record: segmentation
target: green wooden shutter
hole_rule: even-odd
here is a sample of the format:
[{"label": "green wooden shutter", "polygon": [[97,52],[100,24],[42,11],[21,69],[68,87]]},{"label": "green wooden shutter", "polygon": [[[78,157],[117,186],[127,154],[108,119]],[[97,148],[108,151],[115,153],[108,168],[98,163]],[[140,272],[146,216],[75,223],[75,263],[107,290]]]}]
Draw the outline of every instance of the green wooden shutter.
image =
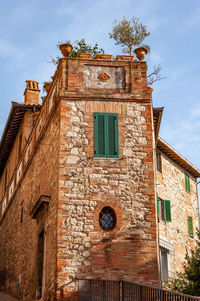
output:
[{"label": "green wooden shutter", "polygon": [[164,206],[165,220],[167,222],[171,222],[171,212],[170,201],[168,200],[164,200]]},{"label": "green wooden shutter", "polygon": [[106,154],[105,149],[105,116],[102,114],[96,114],[95,112],[94,117],[94,138],[95,152],[95,156],[101,157],[105,157]]},{"label": "green wooden shutter", "polygon": [[157,194],[157,212],[159,216],[159,198]]},{"label": "green wooden shutter", "polygon": [[185,190],[188,192],[190,192],[190,179],[188,173],[185,172]]},{"label": "green wooden shutter", "polygon": [[193,237],[193,220],[191,216],[188,216],[188,233],[190,237]]},{"label": "green wooden shutter", "polygon": [[185,173],[185,189],[187,192],[188,188],[188,175],[189,174]]},{"label": "green wooden shutter", "polygon": [[106,147],[106,151],[107,157],[118,157],[118,125],[117,114],[109,114],[105,117],[107,117],[107,127],[106,125],[107,130],[106,141],[107,139]]},{"label": "green wooden shutter", "polygon": [[108,157],[115,158],[119,156],[118,145],[118,114],[106,113],[94,113],[94,143],[95,157]]}]

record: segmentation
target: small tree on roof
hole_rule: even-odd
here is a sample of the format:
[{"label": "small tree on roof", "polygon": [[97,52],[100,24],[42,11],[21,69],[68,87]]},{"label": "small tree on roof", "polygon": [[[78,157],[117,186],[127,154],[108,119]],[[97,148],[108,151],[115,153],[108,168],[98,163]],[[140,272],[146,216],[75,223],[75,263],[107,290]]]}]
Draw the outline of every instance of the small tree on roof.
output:
[{"label": "small tree on roof", "polygon": [[133,53],[134,48],[138,46],[142,46],[146,48],[148,52],[150,51],[150,47],[147,45],[142,44],[145,38],[149,36],[150,32],[147,31],[146,26],[145,26],[141,23],[139,18],[133,17],[130,21],[123,17],[122,21],[120,21],[114,20],[114,26],[112,32],[113,33],[109,33],[110,38],[115,40],[115,44],[117,45],[121,45],[122,48],[123,46],[123,52],[132,55]]},{"label": "small tree on roof", "polygon": [[[146,37],[147,37],[151,34],[147,30],[146,26],[141,23],[139,18],[137,18],[133,16],[131,20],[127,20],[124,16],[121,21],[114,20],[114,25],[112,31],[113,32],[108,34],[110,38],[115,40],[115,44],[117,45],[121,45],[122,49],[123,52],[128,54],[132,55],[135,47],[141,46],[143,47],[148,51],[146,52],[150,52],[150,46],[142,43]],[[153,71],[149,73],[147,77],[148,83],[150,85],[157,81],[158,81],[164,78],[160,75],[161,68],[160,64],[159,66],[154,66],[154,67]]]}]

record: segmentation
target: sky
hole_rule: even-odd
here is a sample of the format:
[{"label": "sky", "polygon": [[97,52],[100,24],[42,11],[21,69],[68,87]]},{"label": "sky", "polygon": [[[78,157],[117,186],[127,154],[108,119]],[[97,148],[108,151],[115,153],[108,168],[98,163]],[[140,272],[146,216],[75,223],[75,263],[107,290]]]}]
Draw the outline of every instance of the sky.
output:
[{"label": "sky", "polygon": [[158,107],[164,106],[164,110],[160,132],[162,138],[199,169],[200,167],[200,99],[199,95],[200,79],[200,40],[199,36],[200,30],[200,0],[122,0],[72,0],[0,0],[0,89],[1,93],[0,108],[0,135],[1,137],[11,106],[11,101],[23,102],[23,96],[26,80],[35,80],[39,82],[41,91],[43,82],[50,80],[56,67],[49,63],[51,56],[55,57],[60,54],[57,43],[69,40],[72,42],[85,38],[86,42],[93,45],[97,42],[100,47],[104,48],[106,54],[122,54],[122,48],[118,46],[109,38],[109,34],[112,30],[114,18],[119,21],[125,16],[128,20],[134,16],[139,18],[151,34],[145,41],[151,48],[151,52],[146,58],[149,72],[156,66],[160,64],[162,68],[161,74],[164,79],[153,84],[153,106]]}]

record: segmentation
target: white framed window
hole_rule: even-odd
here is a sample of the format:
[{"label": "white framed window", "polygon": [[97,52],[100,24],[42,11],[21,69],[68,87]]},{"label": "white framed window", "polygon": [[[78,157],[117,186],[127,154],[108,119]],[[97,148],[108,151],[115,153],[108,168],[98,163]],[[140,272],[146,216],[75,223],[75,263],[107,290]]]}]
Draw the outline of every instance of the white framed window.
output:
[{"label": "white framed window", "polygon": [[173,252],[174,252],[174,248],[172,244],[166,241],[161,238],[159,239],[159,243],[160,261],[160,265],[161,271],[160,269],[161,274],[161,278],[163,282],[167,281],[168,277],[170,277],[170,258]]},{"label": "white framed window", "polygon": [[166,249],[161,247],[160,250],[160,256],[161,272],[161,277],[162,281],[166,282],[169,276],[169,250]]}]

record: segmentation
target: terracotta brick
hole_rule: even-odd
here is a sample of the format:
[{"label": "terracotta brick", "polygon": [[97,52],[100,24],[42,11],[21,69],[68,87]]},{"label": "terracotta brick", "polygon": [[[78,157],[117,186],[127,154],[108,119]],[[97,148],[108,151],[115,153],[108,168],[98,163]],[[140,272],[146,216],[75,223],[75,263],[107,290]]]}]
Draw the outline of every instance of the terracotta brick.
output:
[{"label": "terracotta brick", "polygon": [[[154,161],[151,96],[147,89],[146,64],[133,61],[129,56],[117,61],[103,59],[95,60],[81,57],[81,59],[67,58],[61,59],[52,84],[52,95],[48,94],[37,117],[27,111],[15,140],[0,181],[1,199],[4,200],[4,182],[5,170],[8,170],[9,186],[16,177],[16,171],[21,161],[17,159],[20,130],[23,130],[22,177],[17,185],[14,180],[14,193],[9,200],[10,206],[1,218],[1,227],[0,266],[13,272],[1,288],[27,300],[34,300],[37,284],[37,241],[41,230],[45,228],[45,245],[43,291],[42,299],[46,301],[66,295],[73,300],[77,299],[77,281],[70,285],[69,282],[77,277],[109,279],[116,280],[120,279],[158,286],[159,271],[157,253],[157,226],[155,202]],[[94,112],[118,113],[119,147],[119,158],[94,158]],[[102,230],[99,223],[99,216],[101,209],[106,206],[111,206],[115,212],[117,220],[115,228],[109,232]],[[50,197],[48,208],[44,215],[42,209],[38,211],[38,220],[33,219],[30,214],[42,194]],[[109,79],[105,82],[100,81],[98,72],[108,73]],[[24,219],[22,224],[19,223],[22,205],[24,209]],[[20,290],[16,291],[16,280]],[[40,131],[36,131],[40,126]]]}]

